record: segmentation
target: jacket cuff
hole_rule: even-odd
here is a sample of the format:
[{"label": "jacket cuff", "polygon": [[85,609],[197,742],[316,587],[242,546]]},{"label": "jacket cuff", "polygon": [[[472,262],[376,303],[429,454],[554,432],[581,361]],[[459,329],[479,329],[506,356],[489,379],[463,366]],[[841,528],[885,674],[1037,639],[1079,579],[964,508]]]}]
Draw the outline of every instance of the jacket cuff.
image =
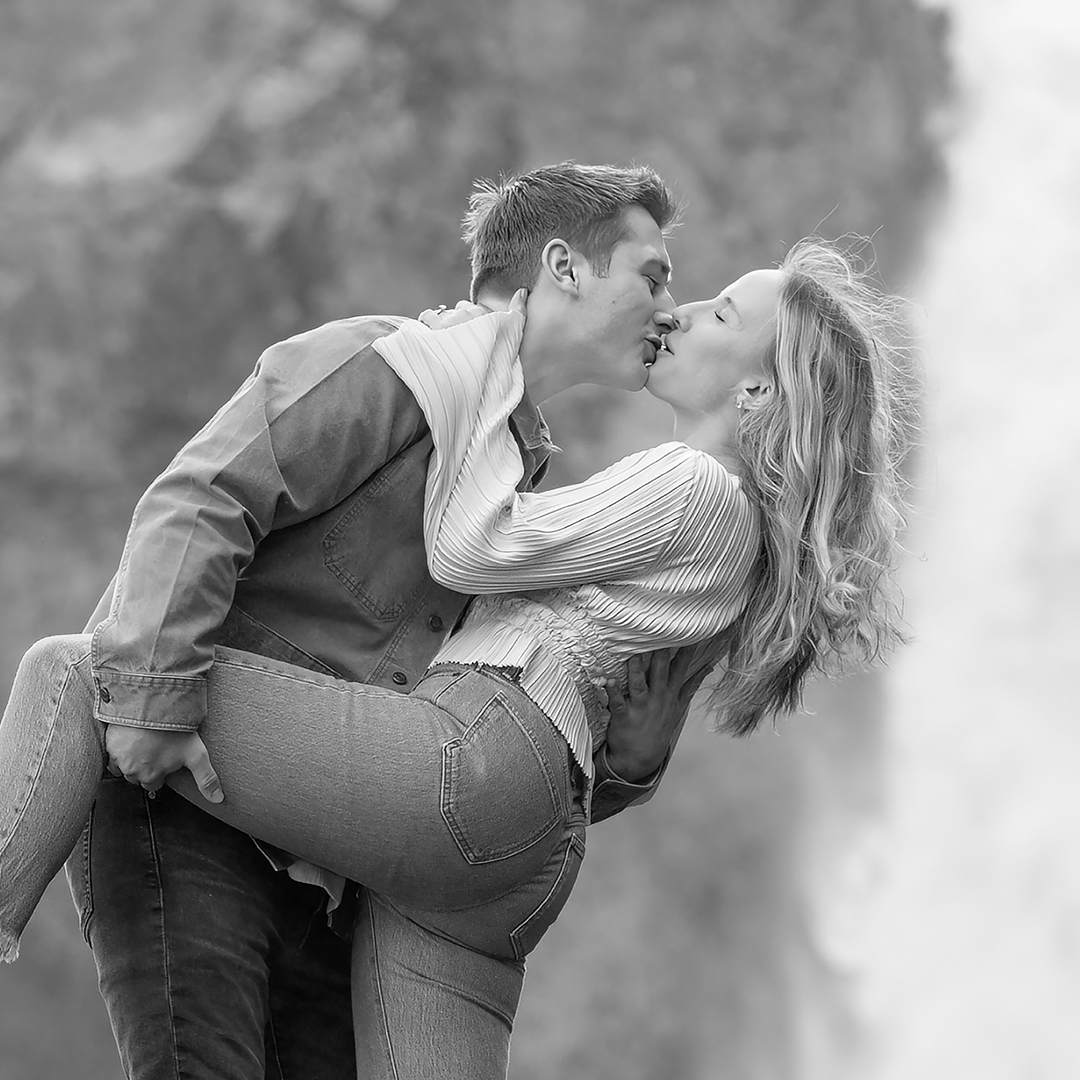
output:
[{"label": "jacket cuff", "polygon": [[611,769],[607,761],[606,743],[594,754],[594,781],[591,799],[590,823],[594,824],[615,815],[631,805],[646,801],[651,797],[665,772],[670,758],[670,751],[659,768],[646,778],[635,782],[626,780]]},{"label": "jacket cuff", "polygon": [[206,678],[162,675],[139,675],[99,669],[94,671],[95,696],[94,715],[101,722],[168,731],[195,731],[206,716]]}]

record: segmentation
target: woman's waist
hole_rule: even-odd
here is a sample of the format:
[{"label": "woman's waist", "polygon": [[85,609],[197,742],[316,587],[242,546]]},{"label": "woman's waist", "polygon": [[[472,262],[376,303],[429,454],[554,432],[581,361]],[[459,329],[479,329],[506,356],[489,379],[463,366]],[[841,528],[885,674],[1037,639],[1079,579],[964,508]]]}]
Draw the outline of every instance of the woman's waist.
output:
[{"label": "woman's waist", "polygon": [[444,644],[435,661],[449,660],[521,667],[524,672],[553,658],[575,684],[602,685],[617,674],[620,662],[617,653],[591,625],[586,614],[570,605],[556,605],[548,602],[543,594],[502,594],[473,598],[461,627]]},{"label": "woman's waist", "polygon": [[537,596],[507,595],[475,597],[462,627],[443,645],[432,664],[450,662],[520,670],[519,684],[547,713],[569,741],[581,765],[589,773],[590,742],[595,745],[606,730],[608,716],[604,683],[616,676],[621,666],[614,652],[593,640],[581,617],[559,612]]}]

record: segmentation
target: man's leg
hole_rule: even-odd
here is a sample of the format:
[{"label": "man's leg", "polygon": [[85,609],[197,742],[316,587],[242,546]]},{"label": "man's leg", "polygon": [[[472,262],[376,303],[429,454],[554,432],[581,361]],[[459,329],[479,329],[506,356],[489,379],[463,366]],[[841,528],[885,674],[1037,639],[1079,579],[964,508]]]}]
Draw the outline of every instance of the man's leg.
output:
[{"label": "man's leg", "polygon": [[328,927],[324,902],[311,911],[311,895],[317,891],[314,886],[295,883],[285,873],[279,873],[278,932],[270,958],[269,1007],[270,1017],[267,1032],[267,1080],[352,1080],[355,1076],[355,1055],[351,1001],[351,945]]},{"label": "man's leg", "polygon": [[[310,1033],[312,1046],[319,1046],[317,1071],[282,1072],[281,1040],[269,1023],[275,963],[290,959],[290,950],[304,938],[295,928],[320,920],[321,893],[274,870],[247,836],[217,821],[165,788],[153,799],[122,780],[103,781],[88,832],[69,861],[69,878],[98,967],[99,979],[126,1073],[133,1080],[263,1080],[268,1076],[292,1080],[296,1076],[351,1080],[353,1076],[347,990],[337,971],[321,989],[337,1002],[321,1011],[328,1024],[338,1015],[336,1029]],[[285,1059],[296,1057],[296,1042],[290,1034]],[[347,962],[348,946],[341,941],[338,966]],[[309,973],[304,985],[317,993],[318,979]],[[326,959],[328,944],[323,942],[313,967]],[[280,976],[287,979],[289,964],[285,962]]]}]

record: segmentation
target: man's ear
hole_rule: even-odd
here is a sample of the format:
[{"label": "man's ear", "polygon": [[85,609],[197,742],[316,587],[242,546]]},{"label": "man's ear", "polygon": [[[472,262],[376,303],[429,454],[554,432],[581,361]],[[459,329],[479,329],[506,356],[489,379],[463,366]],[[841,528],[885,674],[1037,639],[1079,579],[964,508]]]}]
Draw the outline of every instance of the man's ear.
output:
[{"label": "man's ear", "polygon": [[559,290],[576,296],[579,290],[581,255],[561,238],[554,238],[546,244],[541,256],[541,275]]}]

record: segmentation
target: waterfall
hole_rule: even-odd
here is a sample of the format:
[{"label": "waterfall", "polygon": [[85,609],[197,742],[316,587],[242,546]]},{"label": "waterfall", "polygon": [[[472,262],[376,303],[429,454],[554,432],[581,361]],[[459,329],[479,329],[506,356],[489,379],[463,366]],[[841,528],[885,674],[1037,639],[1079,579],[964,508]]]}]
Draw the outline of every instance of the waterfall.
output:
[{"label": "waterfall", "polygon": [[1074,0],[951,0],[957,97],[948,132],[949,195],[935,225],[918,299],[925,314],[925,433],[910,543],[915,555],[906,573],[907,615],[916,639],[890,670],[886,811],[849,850],[860,903],[841,888],[817,915],[847,952],[852,1007],[867,1038],[851,1075],[876,1080],[1048,1080],[1080,1075],[1080,705],[1080,349],[1077,345],[1080,283],[1080,12]]}]

